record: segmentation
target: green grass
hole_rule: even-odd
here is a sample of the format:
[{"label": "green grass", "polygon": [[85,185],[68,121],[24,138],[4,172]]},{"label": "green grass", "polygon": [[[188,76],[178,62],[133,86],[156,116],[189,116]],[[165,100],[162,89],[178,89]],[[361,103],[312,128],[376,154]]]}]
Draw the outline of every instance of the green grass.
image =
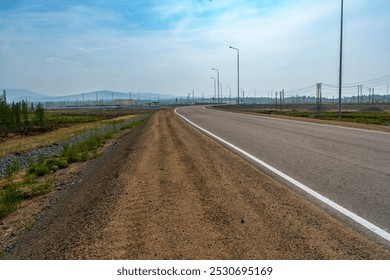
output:
[{"label": "green grass", "polygon": [[[98,149],[101,147],[110,139],[121,130],[130,129],[135,127],[142,123],[149,116],[145,115],[142,118],[131,122],[129,124],[123,125],[119,129],[113,128],[106,132],[101,134],[97,133],[91,136],[84,140],[74,144],[65,146],[61,156],[65,159],[70,163],[85,161],[98,155]],[[115,124],[119,124],[123,123],[123,121],[116,121]]]},{"label": "green grass", "polygon": [[[342,119],[343,121],[360,123],[370,124],[385,125],[389,125],[390,123],[390,113],[384,112],[343,112],[342,115]],[[325,113],[323,114],[329,118],[329,119],[336,120],[338,117],[337,113],[333,113],[328,112],[330,113]]]},{"label": "green grass", "polygon": [[145,115],[143,117],[128,124],[121,127],[120,129],[122,130],[129,129],[133,128],[137,126],[146,120],[148,117],[149,116]]},{"label": "green grass", "polygon": [[42,194],[47,192],[51,188],[52,184],[48,179],[43,183],[39,183],[35,180],[34,184],[30,182],[31,178],[27,180],[22,182],[16,182],[10,181],[2,185],[0,189],[0,220],[15,210],[23,200],[31,198]]},{"label": "green grass", "polygon": [[18,173],[20,170],[20,162],[18,160],[14,161],[12,165],[7,166],[6,171],[6,177],[7,179],[11,179],[12,178],[14,174]]},{"label": "green grass", "polygon": [[[342,121],[349,122],[382,125],[390,125],[390,113],[386,112],[342,112]],[[310,112],[284,112],[282,113],[278,112],[278,115],[284,115],[298,117],[309,117],[314,115],[316,113]],[[333,120],[338,120],[338,112],[319,112],[323,116],[322,119]],[[263,111],[258,111],[258,113],[266,113]]]}]

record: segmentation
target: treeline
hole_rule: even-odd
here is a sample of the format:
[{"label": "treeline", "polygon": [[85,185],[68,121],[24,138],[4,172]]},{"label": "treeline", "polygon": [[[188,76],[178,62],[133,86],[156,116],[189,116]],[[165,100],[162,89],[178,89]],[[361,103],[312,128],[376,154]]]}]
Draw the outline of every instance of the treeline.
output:
[{"label": "treeline", "polygon": [[26,101],[16,102],[18,103],[7,104],[7,100],[6,91],[4,90],[2,95],[0,95],[0,130],[4,131],[8,131],[16,129],[22,129],[26,130],[35,126],[44,127],[45,123],[45,111],[43,107],[40,102],[35,109],[32,103],[30,109]]}]

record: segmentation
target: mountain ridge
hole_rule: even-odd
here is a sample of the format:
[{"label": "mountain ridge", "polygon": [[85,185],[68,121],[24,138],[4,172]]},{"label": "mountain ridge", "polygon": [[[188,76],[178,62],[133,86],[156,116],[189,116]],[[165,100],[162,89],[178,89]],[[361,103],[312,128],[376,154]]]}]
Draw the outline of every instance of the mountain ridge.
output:
[{"label": "mountain ridge", "polygon": [[152,93],[136,93],[124,92],[108,90],[99,90],[81,93],[76,93],[67,95],[55,96],[48,95],[40,93],[27,89],[5,88],[1,89],[1,95],[5,89],[7,95],[7,103],[18,102],[26,99],[30,102],[58,102],[63,101],[100,100],[135,99],[144,100],[173,99],[178,97],[168,94]]}]

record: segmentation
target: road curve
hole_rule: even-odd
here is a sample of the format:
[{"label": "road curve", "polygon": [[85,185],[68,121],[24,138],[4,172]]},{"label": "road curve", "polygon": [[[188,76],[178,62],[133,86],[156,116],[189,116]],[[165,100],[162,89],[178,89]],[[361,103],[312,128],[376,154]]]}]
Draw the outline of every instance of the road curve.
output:
[{"label": "road curve", "polygon": [[177,112],[195,124],[218,136],[268,164],[311,189],[378,227],[388,236],[390,228],[390,134],[342,127],[321,125],[310,123],[212,110],[198,106],[177,108]]}]

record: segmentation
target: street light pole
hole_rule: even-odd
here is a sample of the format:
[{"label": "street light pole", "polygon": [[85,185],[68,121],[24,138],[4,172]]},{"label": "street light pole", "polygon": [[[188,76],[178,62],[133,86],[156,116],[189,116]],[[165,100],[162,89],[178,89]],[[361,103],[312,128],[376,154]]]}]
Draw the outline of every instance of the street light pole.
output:
[{"label": "street light pole", "polygon": [[237,51],[237,94],[238,106],[238,110],[240,110],[240,106],[239,89],[240,88],[239,85],[239,49],[231,46],[228,47]]},{"label": "street light pole", "polygon": [[340,52],[339,71],[339,93],[338,112],[338,121],[341,121],[341,108],[342,90],[342,52],[343,34],[343,0],[341,0],[341,15],[340,34]]},{"label": "street light pole", "polygon": [[217,81],[218,89],[217,87],[218,97],[218,104],[219,102],[219,98],[220,94],[219,85],[220,84],[219,81],[219,70],[215,68],[212,68],[212,70],[217,71]]},{"label": "street light pole", "polygon": [[209,77],[214,80],[214,103],[216,100],[216,79],[213,77]]}]

